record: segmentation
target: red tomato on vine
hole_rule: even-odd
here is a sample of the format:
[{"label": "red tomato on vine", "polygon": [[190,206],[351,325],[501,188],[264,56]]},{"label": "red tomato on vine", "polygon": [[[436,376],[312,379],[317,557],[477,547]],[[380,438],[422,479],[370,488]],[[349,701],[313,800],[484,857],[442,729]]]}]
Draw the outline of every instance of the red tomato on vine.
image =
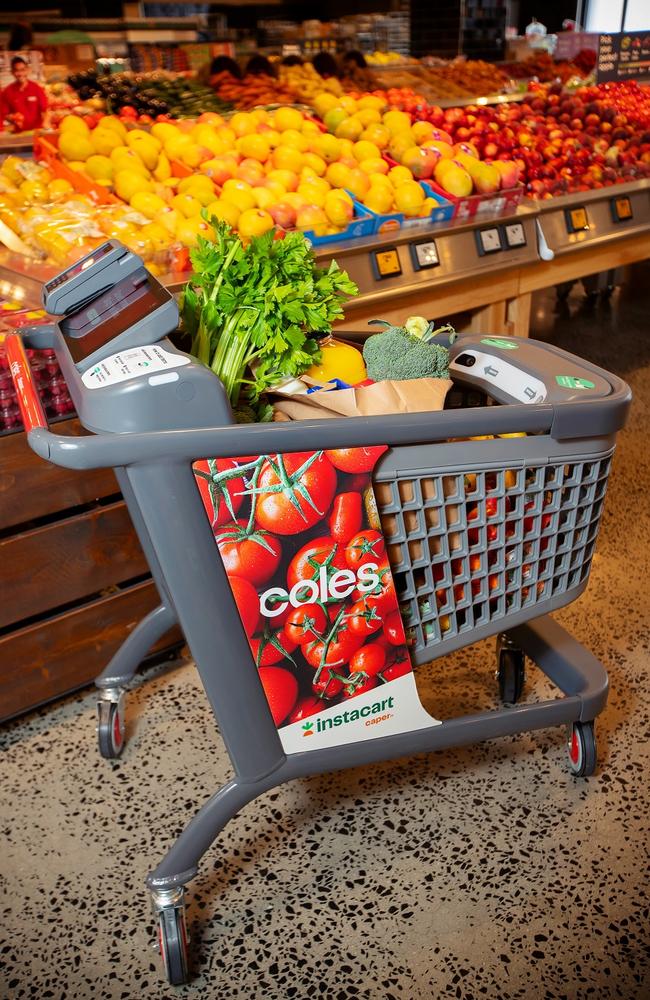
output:
[{"label": "red tomato on vine", "polygon": [[325,566],[328,578],[335,572],[347,568],[343,547],[335,542],[333,538],[325,536],[314,539],[304,545],[296,554],[290,562],[287,572],[287,587],[289,591],[297,582],[312,579],[318,580],[321,566]]},{"label": "red tomato on vine", "polygon": [[257,592],[251,583],[247,580],[233,576],[228,578],[231,589],[247,636],[250,637],[257,629],[260,617],[259,606],[259,600]]},{"label": "red tomato on vine", "polygon": [[192,466],[203,503],[213,528],[223,525],[230,520],[234,520],[243,503],[245,486],[243,477],[237,474],[239,467],[232,459],[209,459],[195,461]]},{"label": "red tomato on vine", "polygon": [[259,675],[274,722],[278,727],[284,722],[295,706],[298,696],[298,683],[294,675],[287,670],[273,665],[259,668]]},{"label": "red tomato on vine", "polygon": [[258,526],[284,536],[305,532],[325,516],[330,506],[336,489],[337,479],[335,469],[323,452],[302,452],[284,455],[271,455],[264,463],[255,488],[250,493],[256,505],[255,518]]},{"label": "red tomato on vine", "polygon": [[369,472],[373,470],[380,456],[388,449],[386,445],[377,446],[330,450],[325,453],[333,465],[341,471],[348,473],[360,473]]},{"label": "red tomato on vine", "polygon": [[268,532],[257,529],[248,530],[248,522],[243,519],[223,525],[215,534],[219,550],[227,573],[249,581],[256,586],[264,584],[273,576],[279,564],[282,552],[281,542]]}]

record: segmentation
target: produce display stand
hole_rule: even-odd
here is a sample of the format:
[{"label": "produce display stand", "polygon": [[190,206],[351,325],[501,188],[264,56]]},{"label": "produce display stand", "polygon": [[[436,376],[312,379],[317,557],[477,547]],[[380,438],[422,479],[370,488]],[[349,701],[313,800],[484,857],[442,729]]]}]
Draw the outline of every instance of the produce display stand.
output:
[{"label": "produce display stand", "polygon": [[[114,468],[160,592],[161,604],[139,627],[137,640],[98,678],[103,697],[113,708],[104,725],[122,747],[121,686],[132,675],[143,646],[174,620],[182,626],[233,766],[234,777],[207,801],[147,879],[158,924],[159,942],[169,982],[179,984],[190,979],[184,888],[217,835],[245,804],[289,779],[556,725],[569,726],[569,765],[576,776],[592,773],[596,762],[593,722],[608,698],[605,668],[546,614],[580,596],[587,584],[617,431],[623,426],[630,403],[630,390],[620,379],[555,348],[541,344],[484,338],[478,345],[515,360],[525,386],[535,371],[549,389],[545,401],[379,417],[300,421],[284,424],[234,425],[223,386],[210,371],[178,352],[167,339],[124,355],[127,334],[122,334],[118,356],[108,333],[69,354],[69,341],[59,325],[8,338],[7,348],[30,448],[53,465],[80,470]],[[497,665],[502,696],[515,703],[522,691],[525,655],[530,657],[564,694],[560,698],[440,721],[423,711],[418,698],[414,717],[398,714],[384,731],[372,726],[351,736],[324,708],[325,722],[281,726],[267,698],[224,566],[216,554],[215,537],[192,469],[196,460],[281,455],[313,450],[315,440],[321,449],[385,449],[373,473],[376,502],[414,666],[426,663],[484,637],[498,634]],[[24,346],[54,348],[87,437],[72,438],[50,432],[32,381]],[[474,341],[463,338],[451,353],[459,372]],[[153,357],[166,367],[165,377],[157,379],[141,367]],[[413,690],[411,672],[389,683],[390,692]],[[521,434],[525,437],[475,441],[471,436]],[[364,711],[382,711],[394,701],[389,697]],[[497,584],[488,588],[487,565],[492,565]],[[476,577],[470,567],[472,555],[483,565]],[[436,600],[441,580],[447,594],[440,606]],[[456,578],[464,585],[460,597],[451,583]],[[357,707],[376,696],[357,695]]]}]

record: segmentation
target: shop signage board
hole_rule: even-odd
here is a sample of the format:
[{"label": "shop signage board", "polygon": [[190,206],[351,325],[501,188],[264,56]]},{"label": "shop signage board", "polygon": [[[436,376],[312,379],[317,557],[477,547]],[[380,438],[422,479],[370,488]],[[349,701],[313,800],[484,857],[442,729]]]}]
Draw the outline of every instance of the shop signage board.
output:
[{"label": "shop signage board", "polygon": [[557,37],[557,45],[554,54],[555,60],[571,60],[583,50],[589,50],[598,51],[599,41],[599,34],[590,32],[560,32]]},{"label": "shop signage board", "polygon": [[650,31],[626,32],[600,35],[597,68],[597,83],[628,80],[650,81]]}]

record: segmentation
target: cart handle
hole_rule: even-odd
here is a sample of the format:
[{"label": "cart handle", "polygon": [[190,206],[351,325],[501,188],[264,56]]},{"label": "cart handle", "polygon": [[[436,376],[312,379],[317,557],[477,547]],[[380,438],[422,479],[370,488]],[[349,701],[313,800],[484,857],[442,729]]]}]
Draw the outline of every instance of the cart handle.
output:
[{"label": "cart handle", "polygon": [[36,429],[48,429],[48,421],[38,394],[24,344],[20,335],[13,333],[7,335],[5,339],[5,348],[11,376],[16,390],[18,402],[25,430],[28,434]]}]

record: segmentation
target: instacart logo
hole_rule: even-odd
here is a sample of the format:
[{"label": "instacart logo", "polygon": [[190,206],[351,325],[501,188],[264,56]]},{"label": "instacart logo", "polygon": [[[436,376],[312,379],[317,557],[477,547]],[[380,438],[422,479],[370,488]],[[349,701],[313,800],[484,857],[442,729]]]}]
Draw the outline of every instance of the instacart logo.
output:
[{"label": "instacart logo", "polygon": [[369,705],[358,708],[348,709],[337,715],[317,718],[306,722],[302,726],[302,737],[312,736],[316,733],[320,734],[334,728],[364,719],[366,726],[376,725],[393,717],[393,713],[389,710],[395,707],[393,695]]}]

